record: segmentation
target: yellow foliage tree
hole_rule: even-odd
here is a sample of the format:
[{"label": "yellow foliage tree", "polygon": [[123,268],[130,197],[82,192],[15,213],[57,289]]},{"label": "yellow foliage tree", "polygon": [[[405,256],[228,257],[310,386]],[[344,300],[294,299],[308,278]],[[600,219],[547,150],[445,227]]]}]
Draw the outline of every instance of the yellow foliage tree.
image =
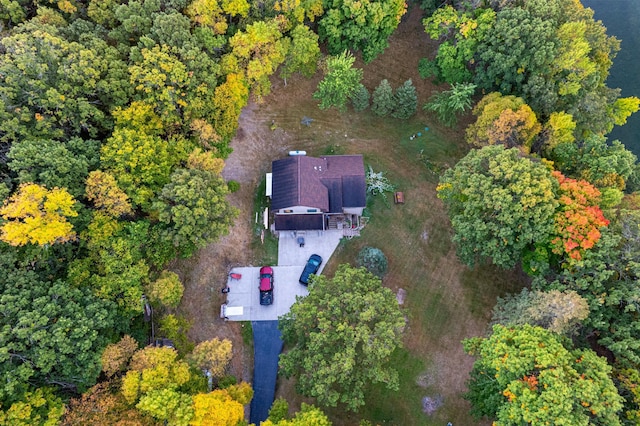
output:
[{"label": "yellow foliage tree", "polygon": [[213,377],[219,378],[223,376],[225,372],[232,355],[232,344],[230,340],[226,339],[221,340],[215,337],[214,339],[202,342],[197,345],[189,356],[189,361],[197,367],[210,372]]},{"label": "yellow foliage tree", "polygon": [[472,111],[478,117],[475,123],[468,127],[466,133],[467,142],[476,146],[482,146],[498,144],[503,144],[508,147],[523,146],[528,149],[536,135],[540,132],[541,128],[534,113],[522,98],[510,95],[506,97],[496,91],[483,97]]},{"label": "yellow foliage tree", "polygon": [[243,75],[236,73],[232,73],[226,76],[226,81],[215,89],[215,95],[213,102],[216,110],[215,127],[221,137],[230,139],[236,131],[239,116],[242,109],[247,103],[249,90],[248,85]]},{"label": "yellow foliage tree", "polygon": [[166,347],[147,347],[138,351],[133,355],[129,367],[130,369],[123,379],[122,383],[121,390],[126,400],[132,405],[140,396],[156,390],[169,389],[174,390],[191,380],[191,376],[188,364],[182,360],[178,360],[178,354],[174,349]]},{"label": "yellow foliage tree", "polygon": [[220,175],[224,166],[224,161],[220,158],[215,157],[212,152],[202,152],[202,149],[196,148],[189,156],[187,160],[187,167],[194,169],[198,169],[211,172]]},{"label": "yellow foliage tree", "polygon": [[6,222],[0,227],[0,239],[14,246],[22,246],[30,243],[34,244],[43,245],[66,242],[74,239],[76,235],[73,231],[73,226],[67,221],[67,217],[74,217],[79,214],[74,210],[75,200],[65,189],[55,188],[51,190],[33,183],[27,183],[21,185],[16,193],[8,199],[0,210],[0,214]]},{"label": "yellow foliage tree", "polygon": [[544,129],[546,136],[546,143],[545,148],[548,152],[552,150],[561,143],[572,143],[575,141],[575,137],[573,133],[576,127],[576,123],[573,119],[572,115],[562,111],[560,112],[552,112],[546,125],[545,123]]},{"label": "yellow foliage tree", "polygon": [[176,308],[180,302],[184,291],[184,287],[179,278],[178,275],[170,271],[163,271],[158,279],[149,285],[147,290],[150,299],[153,303],[157,303],[172,308]]},{"label": "yellow foliage tree", "polygon": [[540,132],[541,128],[534,113],[529,106],[525,104],[520,106],[517,110],[506,109],[502,111],[498,118],[487,128],[487,140],[489,145],[503,144],[507,147],[523,147],[526,152],[528,152],[535,137]]},{"label": "yellow foliage tree", "polygon": [[232,398],[226,390],[216,390],[206,394],[199,394],[193,397],[193,401],[194,415],[190,423],[191,426],[235,426],[244,419],[244,409],[242,404]]},{"label": "yellow foliage tree", "polygon": [[133,210],[126,193],[119,188],[116,180],[111,174],[98,170],[90,172],[86,182],[86,195],[89,200],[92,201],[97,209],[103,210],[109,215],[116,217],[133,214]]}]

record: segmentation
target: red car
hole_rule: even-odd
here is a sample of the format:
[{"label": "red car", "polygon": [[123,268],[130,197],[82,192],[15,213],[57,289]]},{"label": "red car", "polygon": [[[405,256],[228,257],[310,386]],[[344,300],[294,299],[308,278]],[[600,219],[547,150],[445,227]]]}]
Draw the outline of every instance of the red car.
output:
[{"label": "red car", "polygon": [[273,302],[273,292],[274,284],[273,271],[272,267],[268,266],[263,266],[260,270],[259,286],[260,296],[260,305],[271,305]]}]

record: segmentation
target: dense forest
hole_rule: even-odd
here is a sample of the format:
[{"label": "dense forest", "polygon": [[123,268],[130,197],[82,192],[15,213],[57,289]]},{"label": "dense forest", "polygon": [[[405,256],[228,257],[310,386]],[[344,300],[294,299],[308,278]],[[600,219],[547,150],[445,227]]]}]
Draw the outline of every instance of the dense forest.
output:
[{"label": "dense forest", "polygon": [[[251,99],[260,104],[270,95],[272,80],[324,73],[314,95],[321,108],[365,110],[371,100],[350,50],[367,65],[385,50],[408,7],[402,0],[0,0],[0,417],[0,425],[123,424],[244,425],[244,407],[252,398],[251,386],[224,375],[232,353],[229,341],[214,338],[194,345],[183,336],[181,320],[170,312],[180,304],[184,286],[167,265],[176,258],[188,258],[226,234],[239,213],[226,199],[239,185],[221,177],[241,111]],[[631,425],[640,421],[640,287],[640,169],[635,156],[619,141],[607,141],[607,134],[640,108],[639,98],[620,98],[620,90],[607,87],[606,78],[620,45],[578,0],[477,0],[473,2],[422,0],[424,31],[439,47],[420,61],[419,74],[444,88],[424,105],[436,125],[455,127],[463,114],[472,111],[473,121],[465,130],[469,153],[441,175],[437,191],[449,214],[458,256],[466,265],[491,264],[504,269],[521,268],[531,279],[531,287],[498,300],[487,337],[464,340],[465,350],[476,358],[466,393],[474,415],[494,419],[499,426],[533,423]],[[403,320],[397,311],[378,313],[390,336],[373,351],[364,344],[353,348],[353,360],[367,359],[360,376],[336,379],[340,372],[304,371],[310,351],[304,342],[305,329],[317,327],[309,302],[297,306],[282,325],[292,349],[281,364],[287,375],[312,378],[299,389],[303,395],[318,397],[318,404],[356,410],[367,402],[359,388],[366,381],[398,382],[394,370],[381,367],[396,344]],[[385,79],[373,94],[372,113],[404,120],[416,112],[416,91],[409,80],[394,95]],[[278,400],[266,425],[330,425],[325,413],[306,404],[294,417],[288,419],[286,402]],[[148,346],[148,325],[144,320],[145,300],[162,314],[161,326],[176,343],[176,348]],[[372,276],[342,268],[334,280],[369,293]],[[321,307],[332,297],[323,276],[309,299]],[[318,347],[342,349],[329,333]]]}]

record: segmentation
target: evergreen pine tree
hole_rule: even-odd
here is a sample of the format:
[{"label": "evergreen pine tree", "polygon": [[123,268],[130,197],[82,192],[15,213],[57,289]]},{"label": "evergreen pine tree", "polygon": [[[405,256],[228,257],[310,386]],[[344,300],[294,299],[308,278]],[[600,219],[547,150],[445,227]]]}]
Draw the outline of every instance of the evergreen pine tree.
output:
[{"label": "evergreen pine tree", "polygon": [[405,81],[403,85],[398,88],[394,96],[395,105],[391,114],[393,117],[403,119],[408,119],[416,113],[417,107],[417,92],[410,79]]},{"label": "evergreen pine tree", "polygon": [[366,87],[362,84],[360,84],[354,93],[351,97],[352,104],[356,112],[362,111],[368,108],[370,104],[370,94]]},{"label": "evergreen pine tree", "polygon": [[383,79],[373,93],[373,100],[371,108],[374,113],[379,116],[385,116],[389,114],[393,109],[394,104],[393,91],[389,83],[386,79]]}]

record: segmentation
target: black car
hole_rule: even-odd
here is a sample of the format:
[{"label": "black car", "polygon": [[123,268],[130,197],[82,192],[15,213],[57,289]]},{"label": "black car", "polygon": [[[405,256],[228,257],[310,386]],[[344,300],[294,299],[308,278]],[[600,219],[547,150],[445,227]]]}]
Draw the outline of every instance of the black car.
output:
[{"label": "black car", "polygon": [[322,257],[316,254],[312,254],[308,260],[302,273],[299,279],[300,283],[306,286],[308,283],[310,275],[315,274],[318,270],[322,262]]},{"label": "black car", "polygon": [[263,266],[260,270],[259,286],[260,296],[260,305],[271,305],[273,302],[273,290],[274,286],[273,281],[273,269],[268,266]]}]

